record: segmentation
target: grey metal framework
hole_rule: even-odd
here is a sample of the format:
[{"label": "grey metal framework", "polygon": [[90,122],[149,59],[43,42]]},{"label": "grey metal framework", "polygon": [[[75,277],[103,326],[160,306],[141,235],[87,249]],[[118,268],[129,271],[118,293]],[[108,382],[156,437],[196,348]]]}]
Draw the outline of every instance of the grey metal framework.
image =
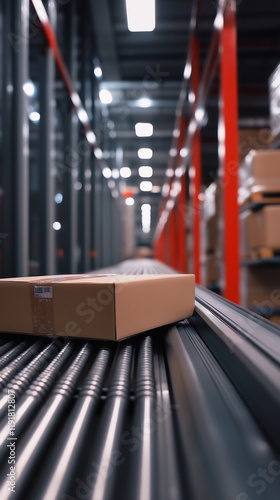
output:
[{"label": "grey metal framework", "polygon": [[[1,467],[0,500],[27,498],[31,500],[131,499],[146,500],[246,500],[275,500],[279,497],[280,483],[280,328],[202,288],[196,289],[196,304],[194,316],[183,321],[138,335],[118,343],[64,338],[48,338],[11,334],[2,337],[0,343],[0,460]],[[7,447],[7,396],[9,389],[17,407],[16,438],[16,491],[8,491],[9,455],[14,449]],[[102,269],[102,273],[138,274],[171,273],[175,271],[157,261],[147,259],[125,261],[120,265]]]},{"label": "grey metal framework", "polygon": [[[68,91],[55,64],[54,55],[45,38],[42,29],[29,0],[15,0],[11,2],[0,2],[0,17],[1,47],[0,54],[1,80],[0,91],[0,277],[86,272],[101,266],[114,264],[122,258],[122,242],[121,205],[113,197],[106,181],[101,174],[100,167],[91,146],[87,140],[75,109],[72,105]],[[56,35],[61,53],[76,90],[88,114],[92,130],[98,129],[100,121],[100,110],[96,110],[96,92],[92,58],[95,51],[95,41],[89,25],[82,22],[89,14],[89,3],[84,1],[58,2],[46,0],[44,4],[53,30]],[[33,92],[26,96],[25,84],[31,81],[34,85]],[[31,112],[40,113],[39,121],[32,121]],[[52,228],[55,221],[62,225],[58,229]],[[104,139],[100,136],[100,148]]]}]

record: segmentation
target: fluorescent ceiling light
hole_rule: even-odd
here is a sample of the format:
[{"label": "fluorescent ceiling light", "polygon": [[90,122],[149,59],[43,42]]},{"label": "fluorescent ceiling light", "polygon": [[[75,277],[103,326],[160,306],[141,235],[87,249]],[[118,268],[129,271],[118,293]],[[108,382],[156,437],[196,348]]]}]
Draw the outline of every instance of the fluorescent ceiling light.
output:
[{"label": "fluorescent ceiling light", "polygon": [[110,91],[106,89],[102,89],[99,91],[99,95],[100,101],[104,104],[109,104],[111,103],[113,99],[112,100],[112,95]]},{"label": "fluorescent ceiling light", "polygon": [[152,186],[153,188],[152,182],[148,181],[142,181],[140,184],[140,190],[143,191],[152,191]]},{"label": "fluorescent ceiling light", "polygon": [[166,204],[166,208],[170,211],[172,210],[175,204],[174,200],[169,199]]},{"label": "fluorescent ceiling light", "polygon": [[151,123],[147,123],[138,122],[135,126],[135,132],[138,137],[149,137],[153,135],[153,126]]},{"label": "fluorescent ceiling light", "polygon": [[153,31],[155,28],[155,0],[126,0],[126,6],[128,29],[132,32],[140,32]]},{"label": "fluorescent ceiling light", "polygon": [[186,170],[184,166],[180,166],[176,168],[175,171],[175,177],[179,178],[183,176],[184,175]]},{"label": "fluorescent ceiling light", "polygon": [[118,179],[120,175],[120,173],[118,169],[119,168],[113,168],[112,171],[112,175],[113,179]]},{"label": "fluorescent ceiling light", "polygon": [[120,176],[123,178],[129,178],[131,175],[131,169],[128,167],[122,167],[120,170]]},{"label": "fluorescent ceiling light", "polygon": [[118,190],[117,189],[113,189],[111,192],[112,197],[114,198],[118,198],[119,196]]},{"label": "fluorescent ceiling light", "polygon": [[61,223],[57,221],[56,220],[53,224],[53,229],[56,230],[60,230],[61,228]]},{"label": "fluorescent ceiling light", "polygon": [[35,86],[33,82],[31,81],[29,81],[23,84],[23,89],[26,95],[30,97],[34,95],[35,93]]},{"label": "fluorescent ceiling light", "polygon": [[143,178],[147,178],[152,177],[153,173],[153,171],[152,167],[148,166],[141,166],[138,171],[139,172],[139,176]]},{"label": "fluorescent ceiling light", "polygon": [[102,69],[98,66],[94,68],[94,74],[97,78],[101,78],[103,73],[102,74]]},{"label": "fluorescent ceiling light", "polygon": [[152,102],[152,100],[150,98],[144,97],[142,98],[141,98],[137,101],[139,106],[139,107],[143,108],[147,108],[151,106]]},{"label": "fluorescent ceiling light", "polygon": [[195,101],[195,93],[191,90],[188,95],[188,97],[189,103],[193,104]]},{"label": "fluorescent ceiling light", "polygon": [[80,181],[76,181],[74,184],[74,189],[78,191],[82,189],[82,183]]},{"label": "fluorescent ceiling light", "polygon": [[86,137],[88,141],[91,145],[94,145],[96,142],[96,137],[93,131],[91,130],[90,130],[86,132]]},{"label": "fluorescent ceiling light", "polygon": [[138,157],[141,159],[151,159],[153,155],[153,152],[151,148],[140,148],[138,151]]},{"label": "fluorescent ceiling light", "polygon": [[111,169],[109,167],[105,167],[104,169],[103,167],[102,173],[104,177],[108,179],[111,178],[112,174]]},{"label": "fluorescent ceiling light", "polygon": [[54,198],[55,199],[55,203],[59,204],[62,203],[63,199],[63,194],[59,192],[57,193],[56,194]]},{"label": "fluorescent ceiling light", "polygon": [[223,30],[222,29],[224,25],[224,17],[222,13],[223,12],[218,12],[214,21],[214,27],[219,30]]},{"label": "fluorescent ceiling light", "polygon": [[79,108],[77,112],[79,120],[80,120],[80,122],[84,124],[89,122],[89,118],[87,113],[85,109],[81,108]]},{"label": "fluorescent ceiling light", "polygon": [[168,195],[169,191],[169,185],[166,183],[165,183],[162,188],[162,196],[165,197]]},{"label": "fluorescent ceiling light", "polygon": [[134,205],[134,199],[133,197],[129,197],[125,199],[125,201],[126,205],[130,206]]},{"label": "fluorescent ceiling light", "polygon": [[96,149],[95,147],[94,154],[97,159],[102,159],[103,155],[103,154],[102,150],[98,147]]},{"label": "fluorescent ceiling light", "polygon": [[149,204],[142,204],[141,209],[141,215],[142,227],[142,231],[145,233],[149,233],[151,228],[151,205]]},{"label": "fluorescent ceiling light", "polygon": [[115,188],[115,181],[113,180],[109,180],[108,183],[108,187],[111,189]]},{"label": "fluorescent ceiling light", "polygon": [[189,79],[191,75],[192,71],[192,67],[190,63],[188,62],[187,62],[184,69],[184,77],[185,79]]},{"label": "fluorescent ceiling light", "polygon": [[205,115],[205,111],[204,108],[198,107],[195,112],[195,117],[198,123],[201,123],[203,120]]},{"label": "fluorescent ceiling light", "polygon": [[189,152],[188,148],[184,147],[180,150],[180,155],[182,158],[186,158],[188,156]]},{"label": "fluorescent ceiling light", "polygon": [[39,112],[35,111],[32,111],[31,113],[30,111],[29,118],[32,122],[37,123],[40,121],[40,116]]},{"label": "fluorescent ceiling light", "polygon": [[168,168],[166,171],[166,176],[169,177],[173,177],[174,173],[174,170],[172,168]]}]

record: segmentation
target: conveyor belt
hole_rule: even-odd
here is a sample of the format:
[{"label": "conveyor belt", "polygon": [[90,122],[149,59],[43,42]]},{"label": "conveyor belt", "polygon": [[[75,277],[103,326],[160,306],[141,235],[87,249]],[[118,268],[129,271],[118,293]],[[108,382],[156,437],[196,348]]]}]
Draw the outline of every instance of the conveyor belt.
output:
[{"label": "conveyor belt", "polygon": [[[0,500],[107,500],[111,499],[162,500],[278,500],[280,494],[280,329],[203,288],[197,286],[195,315],[187,320],[140,335],[119,343],[61,338],[36,338],[26,335],[2,335],[0,342],[0,461],[1,468]],[[102,271],[109,273],[169,273],[174,271],[156,261],[146,259],[126,262]],[[15,491],[11,491],[13,484],[13,462],[15,458]],[[16,423],[13,431],[13,403],[16,409]],[[8,430],[8,403],[11,422]]]}]

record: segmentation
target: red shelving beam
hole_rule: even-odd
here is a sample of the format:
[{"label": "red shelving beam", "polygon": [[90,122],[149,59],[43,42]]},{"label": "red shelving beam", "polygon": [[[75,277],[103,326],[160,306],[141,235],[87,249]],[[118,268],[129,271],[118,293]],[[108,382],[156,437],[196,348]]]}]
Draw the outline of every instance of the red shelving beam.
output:
[{"label": "red shelving beam", "polygon": [[224,158],[221,158],[223,170],[224,200],[224,233],[225,287],[224,296],[235,303],[239,303],[240,285],[239,226],[238,185],[238,168],[239,164],[238,151],[238,99],[237,76],[237,45],[235,11],[235,2],[229,0],[224,13],[224,18],[223,27],[220,33],[221,57],[220,61],[221,65],[221,83],[220,90],[222,122],[224,126]]}]

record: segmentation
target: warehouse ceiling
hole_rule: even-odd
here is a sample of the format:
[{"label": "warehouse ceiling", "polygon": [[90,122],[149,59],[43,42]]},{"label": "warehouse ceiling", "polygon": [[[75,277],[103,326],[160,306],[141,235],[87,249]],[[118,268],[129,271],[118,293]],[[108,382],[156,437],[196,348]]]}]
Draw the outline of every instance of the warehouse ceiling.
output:
[{"label": "warehouse ceiling", "polygon": [[[107,117],[111,130],[111,139],[107,154],[114,157],[117,169],[123,166],[131,168],[131,177],[121,180],[119,188],[131,191],[135,199],[138,241],[141,244],[140,204],[149,202],[152,207],[152,226],[155,226],[162,197],[162,187],[166,180],[166,173],[172,141],[176,113],[188,48],[190,24],[193,2],[188,0],[156,0],[156,27],[153,32],[133,33],[128,31],[126,17],[125,0],[91,0],[92,29],[95,35],[98,59],[96,65],[100,64],[104,75],[99,81],[100,88],[110,90],[113,99],[112,103],[103,106],[102,111]],[[280,4],[272,0],[261,1],[237,0],[239,115],[239,128],[269,128],[269,110],[268,79],[272,72],[280,61]],[[202,130],[202,181],[204,186],[212,181],[218,171],[217,137],[218,105],[219,82],[217,77],[213,83],[206,107],[208,122]],[[202,0],[200,4],[199,24],[197,32],[200,45],[200,71],[203,70],[217,9],[217,0]],[[153,176],[148,180],[152,182],[152,191],[144,192],[140,190],[140,182],[146,179],[139,177],[139,166],[148,166],[153,167]],[[150,122],[153,126],[153,135],[149,137],[136,137],[134,126],[138,122]],[[139,159],[137,151],[141,148],[151,148],[154,152],[152,158],[148,160]],[[185,108],[187,121],[190,115],[190,105],[187,101]],[[151,239],[153,231],[148,236],[143,241]]]}]

